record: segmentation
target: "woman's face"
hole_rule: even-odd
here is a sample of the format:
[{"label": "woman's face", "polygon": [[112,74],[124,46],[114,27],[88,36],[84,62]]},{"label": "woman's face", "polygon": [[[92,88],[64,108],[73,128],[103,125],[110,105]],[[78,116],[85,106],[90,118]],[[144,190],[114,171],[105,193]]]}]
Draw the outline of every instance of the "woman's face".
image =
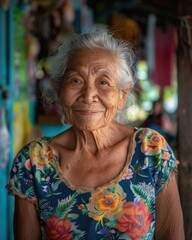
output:
[{"label": "woman's face", "polygon": [[84,49],[76,51],[71,57],[67,67],[62,86],[60,90],[60,99],[67,122],[82,130],[92,131],[108,125],[113,119],[116,114],[117,108],[122,108],[126,97],[120,89],[119,87],[118,72],[119,63],[115,56],[105,51],[96,49],[94,50]]}]

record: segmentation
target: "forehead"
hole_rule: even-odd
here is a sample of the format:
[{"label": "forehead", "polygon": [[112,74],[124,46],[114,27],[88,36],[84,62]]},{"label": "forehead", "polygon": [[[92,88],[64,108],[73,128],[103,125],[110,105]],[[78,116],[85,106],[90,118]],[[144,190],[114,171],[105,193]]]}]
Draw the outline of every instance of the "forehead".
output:
[{"label": "forehead", "polygon": [[84,67],[93,68],[97,67],[98,69],[100,68],[104,68],[109,70],[115,73],[119,65],[119,60],[117,56],[113,53],[109,51],[98,49],[79,49],[81,50],[77,50],[73,53],[72,53],[67,65],[67,69],[71,68],[72,67]]}]

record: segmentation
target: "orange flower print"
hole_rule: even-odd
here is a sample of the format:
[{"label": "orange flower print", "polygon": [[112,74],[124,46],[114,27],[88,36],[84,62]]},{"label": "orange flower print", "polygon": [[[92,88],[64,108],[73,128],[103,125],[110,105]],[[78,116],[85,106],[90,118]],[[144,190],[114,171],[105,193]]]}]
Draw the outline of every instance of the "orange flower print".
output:
[{"label": "orange flower print", "polygon": [[150,226],[150,224],[153,218],[152,214],[148,211],[148,207],[144,204],[143,200],[140,200],[137,206],[134,202],[126,202],[124,203],[123,208],[124,215],[119,218],[117,223],[116,225],[119,231],[122,232],[127,233],[128,236],[133,240],[139,240],[141,236],[146,236],[146,234]]},{"label": "orange flower print", "polygon": [[30,146],[29,153],[30,158],[36,163],[39,168],[43,167],[44,166],[49,162],[51,161],[52,157],[52,153],[50,147],[49,147],[47,142],[42,140],[41,143],[41,144],[38,142],[32,142]]},{"label": "orange flower print", "polygon": [[150,129],[145,129],[139,137],[142,143],[141,147],[141,151],[147,155],[149,155],[149,156],[158,154],[162,151],[160,150],[167,150],[166,141],[164,137],[157,132]]},{"label": "orange flower print", "polygon": [[169,152],[164,152],[163,155],[163,159],[168,160],[170,159],[171,155]]},{"label": "orange flower print", "polygon": [[71,240],[73,237],[73,232],[70,232],[71,227],[71,223],[70,221],[65,219],[59,220],[58,217],[53,215],[53,216],[46,221],[46,230],[47,240]]},{"label": "orange flower print", "polygon": [[103,190],[93,193],[88,204],[86,206],[88,211],[88,215],[92,218],[97,221],[101,221],[104,218],[111,219],[119,217],[122,213],[122,208],[124,200],[126,196],[122,189],[118,184],[114,190],[115,191],[111,191],[108,189]]}]

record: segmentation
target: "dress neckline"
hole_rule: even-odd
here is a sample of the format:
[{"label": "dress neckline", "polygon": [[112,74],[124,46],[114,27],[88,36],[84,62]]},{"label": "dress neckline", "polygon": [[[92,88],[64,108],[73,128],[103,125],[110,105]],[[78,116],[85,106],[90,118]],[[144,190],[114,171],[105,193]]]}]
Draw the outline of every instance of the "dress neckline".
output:
[{"label": "dress neckline", "polygon": [[[82,187],[76,186],[65,178],[63,174],[63,172],[60,166],[60,161],[57,155],[53,153],[55,152],[54,151],[51,147],[52,154],[52,158],[51,162],[55,168],[60,180],[60,181],[64,182],[67,187],[73,191],[75,191],[79,193],[94,192],[96,192],[100,190],[105,188],[109,188],[114,187],[117,183],[121,181],[123,177],[126,173],[131,162],[132,156],[133,156],[136,144],[135,138],[137,130],[135,127],[134,130],[130,137],[130,140],[128,148],[127,158],[125,163],[122,169],[118,175],[107,183],[101,185],[94,188],[86,187]],[[52,136],[49,142],[50,143],[51,142]]]}]

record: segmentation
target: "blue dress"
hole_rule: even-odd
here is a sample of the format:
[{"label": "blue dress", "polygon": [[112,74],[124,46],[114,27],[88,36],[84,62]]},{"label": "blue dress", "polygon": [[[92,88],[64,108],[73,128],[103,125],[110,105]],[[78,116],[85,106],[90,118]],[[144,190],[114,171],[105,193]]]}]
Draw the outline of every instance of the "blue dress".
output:
[{"label": "blue dress", "polygon": [[134,132],[129,149],[126,163],[121,172],[117,177],[108,183],[95,189],[77,188],[67,181],[63,175],[60,166],[59,160],[53,153],[49,144],[53,137],[43,137],[25,146],[18,154],[14,160],[10,175],[8,186],[10,193],[24,197],[35,203],[38,211],[41,227],[42,239],[55,240],[103,240],[107,239],[138,240],[152,240],[155,236],[156,204],[156,197],[163,189],[165,185],[176,168],[177,162],[171,149],[162,135],[148,128],[140,128]]}]

